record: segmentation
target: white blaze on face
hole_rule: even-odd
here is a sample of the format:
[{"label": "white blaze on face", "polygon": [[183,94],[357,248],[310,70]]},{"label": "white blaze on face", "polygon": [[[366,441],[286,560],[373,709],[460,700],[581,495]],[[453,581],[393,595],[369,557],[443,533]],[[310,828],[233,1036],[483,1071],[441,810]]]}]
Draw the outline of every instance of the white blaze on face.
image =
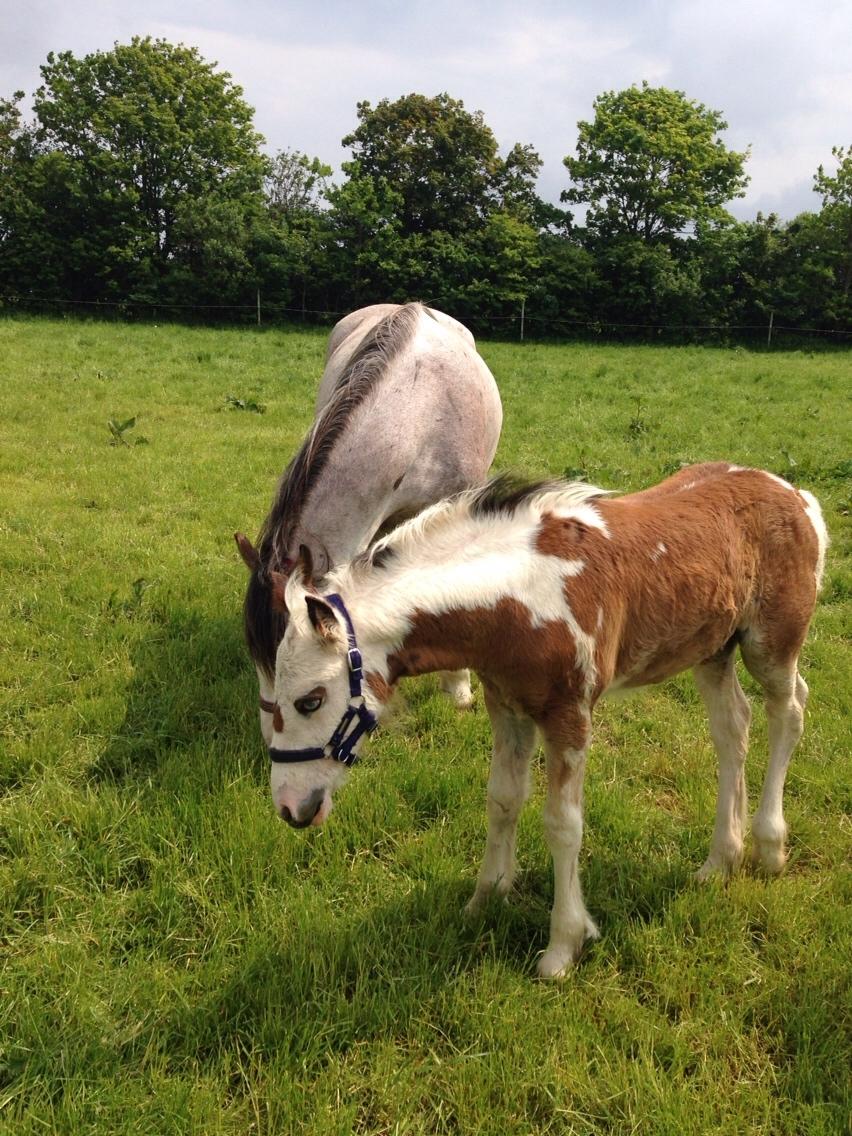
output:
[{"label": "white blaze on face", "polygon": [[[270,748],[280,750],[295,750],[321,748],[327,744],[343,715],[349,699],[349,687],[344,640],[331,644],[322,641],[313,630],[308,619],[304,601],[304,588],[297,592],[288,588],[288,609],[291,613],[287,629],[277,653],[274,698],[280,710],[283,730],[272,729]],[[280,815],[285,808],[297,820],[322,798],[312,824],[322,824],[331,810],[331,794],[346,778],[347,768],[330,757],[305,761],[271,763],[270,786],[276,810]],[[321,707],[309,716],[299,712],[295,704],[319,687],[325,691]]]}]

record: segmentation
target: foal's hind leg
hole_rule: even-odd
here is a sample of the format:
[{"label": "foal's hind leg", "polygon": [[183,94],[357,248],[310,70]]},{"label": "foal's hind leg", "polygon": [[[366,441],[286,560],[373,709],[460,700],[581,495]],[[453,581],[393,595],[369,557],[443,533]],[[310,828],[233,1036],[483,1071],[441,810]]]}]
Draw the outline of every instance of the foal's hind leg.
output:
[{"label": "foal's hind leg", "polygon": [[468,709],[473,705],[473,697],[470,682],[470,670],[461,670],[457,671],[441,671],[439,677],[440,689],[451,698],[457,708],[461,710]]},{"label": "foal's hind leg", "polygon": [[751,709],[737,678],[733,650],[693,668],[696,684],[707,709],[711,736],[717,752],[719,767],[716,816],[709,854],[704,864],[697,874],[697,879],[703,880],[716,873],[727,875],[736,870],[742,861],[743,845],[748,809],[744,768],[747,749]]},{"label": "foal's hind leg", "polygon": [[485,687],[485,699],[493,730],[493,754],[487,794],[488,827],[486,849],[474,894],[466,909],[470,915],[477,912],[492,894],[505,895],[512,886],[516,869],[515,846],[517,823],[521,808],[529,793],[529,764],[535,745],[535,728],[531,720],[516,715],[501,705],[499,700]]},{"label": "foal's hind leg", "polygon": [[803,733],[804,711],[808,695],[807,685],[797,672],[797,658],[785,663],[768,658],[756,643],[744,640],[742,646],[743,658],[749,670],[764,689],[768,723],[769,761],[759,804],[752,821],[753,850],[752,859],[771,875],[782,871],[786,858],[785,846],[787,831],[783,813],[783,793],[787,770],[794,750]]}]

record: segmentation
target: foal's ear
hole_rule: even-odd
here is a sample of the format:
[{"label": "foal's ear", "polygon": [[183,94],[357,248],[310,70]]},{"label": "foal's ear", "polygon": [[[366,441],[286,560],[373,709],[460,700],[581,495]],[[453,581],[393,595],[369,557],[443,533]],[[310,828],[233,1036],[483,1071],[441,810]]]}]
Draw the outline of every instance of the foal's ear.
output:
[{"label": "foal's ear", "polygon": [[234,537],[241,556],[246,565],[250,571],[254,571],[258,566],[260,559],[259,554],[257,550],[243,533],[235,532]]},{"label": "foal's ear", "polygon": [[335,644],[340,642],[341,636],[339,624],[333,609],[326,601],[316,595],[306,595],[305,600],[310,621],[317,635],[326,643]]}]

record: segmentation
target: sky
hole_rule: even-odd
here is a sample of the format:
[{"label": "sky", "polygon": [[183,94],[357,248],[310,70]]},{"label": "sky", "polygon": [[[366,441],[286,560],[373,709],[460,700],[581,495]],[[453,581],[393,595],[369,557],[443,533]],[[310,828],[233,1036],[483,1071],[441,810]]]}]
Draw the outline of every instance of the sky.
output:
[{"label": "sky", "polygon": [[727,147],[751,152],[745,168],[751,179],[746,196],[728,205],[740,220],[775,211],[784,219],[821,207],[812,179],[820,163],[833,172],[832,146],[852,144],[852,2],[848,0],[625,0],[431,0],[189,0],[0,0],[0,98],[24,89],[29,104],[48,52],[69,50],[79,57],[141,34],[197,47],[204,59],[229,72],[255,111],[255,127],[264,135],[270,155],[287,147],[318,157],[336,170],[350,156],[340,140],[357,126],[356,105],[416,92],[429,96],[445,92],[484,116],[505,155],[515,142],[534,145],[544,162],[538,188],[541,196],[555,203],[569,183],[562,159],[575,151],[578,120],[591,120],[595,96],[643,82],[680,90],[692,99],[722,113],[729,126],[722,136]]}]

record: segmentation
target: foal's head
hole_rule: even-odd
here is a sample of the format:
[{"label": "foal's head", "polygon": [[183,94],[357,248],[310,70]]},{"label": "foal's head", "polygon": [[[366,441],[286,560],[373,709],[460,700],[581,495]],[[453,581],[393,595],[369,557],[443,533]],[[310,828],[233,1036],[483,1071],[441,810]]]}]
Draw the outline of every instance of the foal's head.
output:
[{"label": "foal's head", "polygon": [[272,728],[270,743],[272,796],[277,813],[295,828],[321,824],[331,812],[333,791],[345,780],[348,766],[355,757],[362,733],[375,725],[375,700],[367,691],[348,619],[338,597],[322,598],[312,584],[309,553],[302,549],[302,558],[288,579],[272,573],[274,600],[287,609],[287,625],[276,655]]}]

